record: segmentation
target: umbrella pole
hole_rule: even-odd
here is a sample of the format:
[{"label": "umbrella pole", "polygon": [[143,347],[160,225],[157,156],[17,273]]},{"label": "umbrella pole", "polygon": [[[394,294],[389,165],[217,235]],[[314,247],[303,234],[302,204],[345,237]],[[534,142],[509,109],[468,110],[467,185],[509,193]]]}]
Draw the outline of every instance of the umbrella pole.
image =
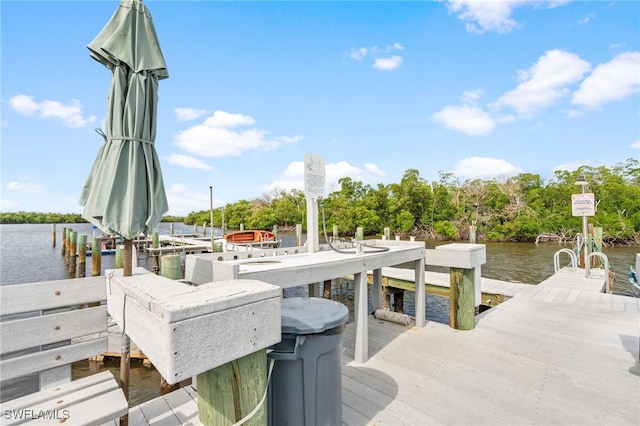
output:
[{"label": "umbrella pole", "polygon": [[[129,401],[129,389],[130,367],[130,340],[129,336],[125,334],[125,330],[123,330],[121,338],[121,348],[120,371],[120,375],[121,387],[127,401]],[[125,239],[124,244],[124,253],[123,276],[132,276],[132,239]],[[128,426],[128,414],[120,418],[120,421],[121,426]]]},{"label": "umbrella pole", "polygon": [[124,259],[123,270],[123,276],[132,276],[132,260],[133,256],[132,249],[132,239],[124,239],[124,251],[123,255]]}]

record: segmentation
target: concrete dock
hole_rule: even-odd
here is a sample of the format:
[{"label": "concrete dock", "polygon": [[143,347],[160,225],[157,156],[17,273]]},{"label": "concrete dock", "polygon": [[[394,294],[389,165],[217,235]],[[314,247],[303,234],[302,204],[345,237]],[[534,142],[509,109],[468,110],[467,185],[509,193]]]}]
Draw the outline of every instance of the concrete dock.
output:
[{"label": "concrete dock", "polygon": [[[403,326],[368,318],[369,360],[363,364],[354,362],[355,329],[351,323],[344,334],[343,350],[342,423],[346,425],[519,424],[548,425],[582,424],[635,425],[640,424],[640,307],[638,299],[600,292],[604,284],[596,279],[584,279],[584,271],[559,272],[538,285],[502,285],[506,294],[514,297],[476,317],[476,328],[468,331],[457,331],[444,324],[429,321],[425,327]],[[197,395],[193,388],[187,387],[131,408],[130,424],[197,425]]]}]

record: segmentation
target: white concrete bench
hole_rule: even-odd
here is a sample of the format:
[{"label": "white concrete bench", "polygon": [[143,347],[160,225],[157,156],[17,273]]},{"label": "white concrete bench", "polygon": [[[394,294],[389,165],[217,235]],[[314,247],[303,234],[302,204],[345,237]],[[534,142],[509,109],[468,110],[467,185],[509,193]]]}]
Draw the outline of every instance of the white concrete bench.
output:
[{"label": "white concrete bench", "polygon": [[2,286],[0,301],[2,320],[0,327],[2,359],[0,365],[3,381],[31,374],[38,373],[40,391],[3,402],[0,425],[15,425],[35,421],[39,424],[96,425],[117,423],[117,419],[128,413],[128,404],[113,375],[108,371],[71,381],[71,363],[107,352],[107,337],[99,337],[107,328],[107,308],[101,302],[106,300],[105,277],[96,277],[36,283]]}]

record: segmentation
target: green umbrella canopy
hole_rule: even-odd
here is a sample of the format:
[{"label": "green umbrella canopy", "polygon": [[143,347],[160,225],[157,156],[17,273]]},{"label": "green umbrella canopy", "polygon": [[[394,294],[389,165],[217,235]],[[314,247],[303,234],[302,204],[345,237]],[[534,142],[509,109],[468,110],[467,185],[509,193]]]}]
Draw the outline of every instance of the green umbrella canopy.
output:
[{"label": "green umbrella canopy", "polygon": [[129,240],[142,233],[150,233],[168,209],[160,165],[154,146],[156,134],[158,80],[169,77],[150,13],[141,0],[122,0],[113,16],[102,30],[88,46],[90,56],[111,70],[112,76],[108,92],[104,139],[81,194],[80,204],[86,206],[82,216],[106,233],[119,235]]}]

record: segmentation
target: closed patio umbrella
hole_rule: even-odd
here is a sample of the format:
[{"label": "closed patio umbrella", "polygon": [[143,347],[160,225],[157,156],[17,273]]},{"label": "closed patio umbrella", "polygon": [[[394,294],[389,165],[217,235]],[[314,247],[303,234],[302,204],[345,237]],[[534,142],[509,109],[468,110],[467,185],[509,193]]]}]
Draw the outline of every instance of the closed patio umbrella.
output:
[{"label": "closed patio umbrella", "polygon": [[113,71],[108,93],[104,136],[104,143],[100,148],[80,197],[80,204],[85,206],[82,216],[106,233],[121,235],[125,240],[125,264],[124,275],[131,275],[131,240],[140,234],[152,231],[168,208],[160,165],[155,148],[158,81],[169,77],[150,13],[141,0],[122,0],[114,14],[102,30],[89,45],[90,56]]},{"label": "closed patio umbrella", "polygon": [[[131,276],[132,254],[132,238],[152,230],[168,210],[168,206],[159,161],[154,146],[156,130],[158,80],[168,78],[168,72],[158,41],[151,15],[141,0],[122,0],[114,14],[102,30],[89,45],[90,56],[112,71],[112,76],[108,92],[105,130],[102,134],[104,142],[100,148],[80,197],[80,204],[85,206],[82,216],[106,233],[119,235],[125,238],[124,263],[123,275]],[[128,400],[129,376],[129,352],[130,342],[123,329],[120,378],[123,390]],[[125,416],[121,422],[127,424],[128,420]]]}]

